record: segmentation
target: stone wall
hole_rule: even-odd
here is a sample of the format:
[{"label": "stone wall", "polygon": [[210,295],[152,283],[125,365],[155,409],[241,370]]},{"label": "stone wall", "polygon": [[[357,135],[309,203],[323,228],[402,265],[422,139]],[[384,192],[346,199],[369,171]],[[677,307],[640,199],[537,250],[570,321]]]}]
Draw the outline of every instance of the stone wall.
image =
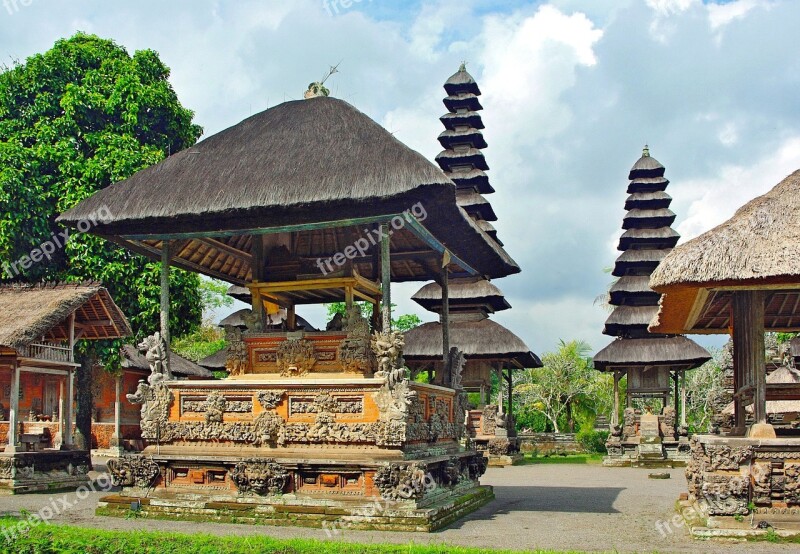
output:
[{"label": "stone wall", "polygon": [[576,435],[573,433],[532,433],[528,434],[518,434],[519,449],[523,453],[537,452],[541,454],[552,453],[583,453],[584,449],[576,440]]}]

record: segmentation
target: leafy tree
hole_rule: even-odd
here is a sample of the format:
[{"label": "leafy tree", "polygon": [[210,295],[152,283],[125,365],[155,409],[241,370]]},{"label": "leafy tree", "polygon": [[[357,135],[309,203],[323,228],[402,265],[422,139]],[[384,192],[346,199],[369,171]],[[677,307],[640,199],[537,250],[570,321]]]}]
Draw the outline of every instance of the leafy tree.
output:
[{"label": "leafy tree", "polygon": [[686,397],[687,423],[692,431],[699,432],[709,432],[712,417],[725,408],[731,398],[724,386],[724,367],[728,364],[732,365],[730,358],[731,351],[727,349],[711,349],[712,359],[686,374]]},{"label": "leafy tree", "polygon": [[[97,280],[103,283],[131,322],[137,339],[158,329],[160,264],[143,258],[95,236],[70,230],[70,239],[64,247],[64,230],[55,224],[56,216],[90,195],[195,143],[203,130],[192,123],[193,113],[181,106],[168,80],[169,70],[154,51],[144,50],[131,54],[110,40],[80,33],[68,39],[59,40],[50,51],[36,55],[0,73],[0,258],[3,264],[3,279],[24,282]],[[176,270],[171,272],[171,331],[175,337],[195,329],[202,319],[198,275]],[[90,368],[95,358],[114,370],[119,344],[93,344],[80,347],[83,368],[78,371],[78,441],[87,444],[91,413]],[[95,223],[89,221],[79,230],[86,231]],[[45,250],[45,242],[56,246]]]},{"label": "leafy tree", "polygon": [[[401,332],[405,332],[421,324],[422,320],[415,314],[404,314],[392,319],[392,328]],[[346,306],[345,302],[334,302],[326,305],[328,320],[338,314],[345,315],[346,311]],[[373,310],[373,303],[362,301],[355,302],[361,307],[363,316],[370,320]],[[393,309],[396,304],[391,304]]]},{"label": "leafy tree", "polygon": [[584,342],[575,340],[568,342],[561,340],[557,352],[545,354],[542,358],[543,368],[529,369],[515,373],[514,395],[521,410],[541,413],[547,418],[555,432],[560,432],[564,420],[571,433],[575,430],[575,415],[581,405],[592,402],[592,397],[598,389],[598,372],[592,369],[588,355],[591,347]]},{"label": "leafy tree", "polygon": [[226,344],[224,334],[220,328],[210,323],[205,323],[196,330],[179,338],[173,340],[171,346],[173,351],[181,356],[190,360],[196,362],[225,348]]},{"label": "leafy tree", "polygon": [[215,279],[205,277],[201,279],[199,289],[201,296],[202,305],[204,310],[212,310],[224,307],[228,307],[232,306],[234,302],[234,298],[228,295],[227,291],[230,285],[228,283]]}]

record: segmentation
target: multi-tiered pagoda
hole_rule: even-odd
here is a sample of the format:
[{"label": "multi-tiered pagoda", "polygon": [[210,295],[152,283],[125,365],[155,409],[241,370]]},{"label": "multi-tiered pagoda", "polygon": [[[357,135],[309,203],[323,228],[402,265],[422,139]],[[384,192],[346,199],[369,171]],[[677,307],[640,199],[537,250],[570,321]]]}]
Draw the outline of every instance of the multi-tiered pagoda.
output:
[{"label": "multi-tiered pagoda", "polygon": [[[671,228],[676,216],[669,208],[672,198],[664,191],[670,182],[664,177],[665,169],[645,148],[642,155],[630,171],[623,229],[618,248],[622,253],[617,259],[612,273],[617,279],[609,291],[609,303],[615,308],[606,321],[603,333],[617,338],[593,358],[596,370],[614,372],[615,405],[612,415],[612,434],[607,445],[609,454],[606,463],[613,465],[637,464],[656,461],[672,463],[688,456],[688,442],[685,436],[685,398],[683,380],[685,371],[700,366],[711,357],[706,350],[684,336],[648,333],[648,325],[657,313],[660,295],[649,287],[650,275],[679,239],[678,233]],[[619,425],[618,383],[623,376],[627,376],[627,402],[623,425]],[[634,406],[634,399],[660,399],[660,408],[642,410]],[[680,420],[680,433],[677,425]]]},{"label": "multi-tiered pagoda", "polygon": [[[480,393],[479,405],[469,412],[468,429],[477,448],[487,453],[491,464],[505,465],[512,462],[517,449],[516,435],[512,412],[512,370],[541,367],[541,361],[520,338],[504,327],[489,319],[489,314],[512,307],[495,285],[480,277],[451,279],[448,286],[448,302],[443,301],[442,286],[436,282],[425,285],[411,298],[426,309],[440,315],[440,321],[424,324],[406,333],[405,361],[413,371],[428,370],[432,383],[445,384],[443,349],[442,318],[446,316],[450,320],[449,344],[464,353],[465,362],[460,386],[466,391]],[[437,137],[444,150],[435,158],[443,171],[456,185],[456,201],[474,223],[500,245],[496,232],[490,222],[498,220],[491,206],[483,195],[495,192],[485,172],[489,168],[481,151],[488,146],[480,130],[484,128],[479,111],[483,109],[477,99],[481,93],[477,84],[462,64],[458,71],[446,81],[444,88],[448,95],[443,101],[449,112],[440,118],[446,129]],[[493,371],[500,386],[496,398],[490,398]],[[504,387],[507,394],[504,407]]]}]

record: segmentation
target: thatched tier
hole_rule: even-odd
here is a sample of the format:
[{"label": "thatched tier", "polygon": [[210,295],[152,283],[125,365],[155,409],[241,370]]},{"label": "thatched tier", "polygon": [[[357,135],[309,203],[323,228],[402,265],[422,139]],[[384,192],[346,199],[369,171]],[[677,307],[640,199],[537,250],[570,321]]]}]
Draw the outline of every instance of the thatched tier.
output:
[{"label": "thatched tier", "polygon": [[628,211],[624,217],[622,229],[656,229],[664,227],[668,227],[674,222],[676,215],[670,210],[665,208],[659,209],[643,209],[635,208]]},{"label": "thatched tier", "polygon": [[448,111],[452,112],[456,112],[460,110],[472,111],[473,112],[482,110],[483,108],[477,96],[470,93],[459,93],[461,94],[451,95],[443,99],[443,102]]},{"label": "thatched tier", "polygon": [[442,147],[446,149],[454,148],[458,146],[469,145],[471,148],[480,149],[488,148],[488,144],[480,131],[474,128],[469,128],[462,130],[453,130],[447,129],[438,136],[438,140]]},{"label": "thatched tier", "polygon": [[737,211],[731,219],[673,250],[652,275],[651,287],[665,294],[661,311],[652,328],[662,332],[672,332],[677,329],[703,333],[727,333],[731,290],[765,290],[767,294],[766,318],[765,323],[768,330],[800,331],[800,209],[800,169],[786,178],[766,194],[751,201]]},{"label": "thatched tier", "polygon": [[616,277],[622,277],[628,274],[633,273],[641,275],[649,275],[654,270],[669,251],[668,249],[632,249],[623,252],[617,259],[611,274]]},{"label": "thatched tier", "polygon": [[446,129],[454,130],[458,127],[465,126],[477,129],[484,129],[485,127],[482,121],[481,115],[477,112],[469,111],[465,112],[447,113],[440,117],[440,120]]},{"label": "thatched tier", "polygon": [[[781,366],[766,376],[767,393],[766,414],[787,414],[791,413],[796,414],[800,413],[800,400],[796,399],[790,400],[770,400],[771,392],[786,388],[788,386],[796,389],[800,384],[800,370],[784,366]],[[730,416],[734,414],[735,406],[733,401],[721,411],[721,414]],[[753,405],[751,404],[744,408],[749,413],[753,413]]]},{"label": "thatched tier", "polygon": [[472,189],[482,194],[490,194],[496,191],[491,185],[485,172],[479,169],[472,168],[467,170],[449,171],[445,171],[445,175],[453,181],[456,185],[457,189]]},{"label": "thatched tier", "polygon": [[618,250],[623,251],[634,249],[672,249],[678,242],[681,236],[670,227],[662,227],[654,229],[647,228],[643,229],[630,229],[623,233],[618,244]]},{"label": "thatched tier", "polygon": [[[392,274],[395,281],[433,279],[426,256],[434,259],[438,254],[431,245],[431,236],[480,274],[496,278],[520,270],[492,238],[481,231],[455,203],[455,186],[436,166],[406,146],[365,115],[341,100],[322,97],[284,103],[254,116],[91,196],[58,218],[60,222],[75,225],[83,219],[97,219],[97,213],[110,215],[91,231],[153,258],[160,258],[161,240],[167,238],[175,240],[174,266],[241,284],[252,281],[253,234],[278,235],[266,242],[295,245],[290,253],[292,267],[283,267],[281,278],[297,278],[321,272],[313,267],[317,259],[331,258],[365,234],[363,229],[420,205],[429,217],[420,223],[422,230],[406,225],[392,234]],[[379,274],[369,252],[354,261],[358,273],[373,279]],[[288,261],[279,256],[279,266]],[[267,271],[276,266],[272,259]],[[265,258],[276,258],[267,251]]]},{"label": "thatched tier", "polygon": [[75,321],[78,339],[93,340],[122,338],[133,334],[129,323],[106,289],[99,284],[72,284],[42,285],[5,285],[0,287],[0,346],[20,349],[39,341],[55,342],[68,341],[70,336],[68,321],[71,313],[75,313]]},{"label": "thatched tier", "polygon": [[[542,366],[541,360],[525,344],[521,339],[504,327],[488,318],[479,321],[461,322],[451,322],[450,333],[450,344],[463,351],[467,360],[476,359],[504,362],[518,368],[534,368]],[[440,362],[442,358],[442,331],[440,322],[432,322],[423,324],[405,333],[405,346],[403,355],[409,365],[416,365],[421,362]]]},{"label": "thatched tier", "polygon": [[462,93],[468,93],[478,96],[482,94],[474,78],[466,70],[463,65],[458,71],[448,78],[444,85],[444,87],[448,95],[456,95]]},{"label": "thatched tier", "polygon": [[228,355],[227,349],[223,349],[198,361],[198,365],[211,371],[222,371],[226,370]]},{"label": "thatched tier", "polygon": [[627,190],[627,194],[658,192],[663,192],[669,184],[669,180],[662,177],[642,177],[630,181]]},{"label": "thatched tier", "polygon": [[445,150],[441,152],[436,156],[435,160],[444,171],[453,171],[454,167],[464,166],[468,166],[485,171],[489,169],[484,157],[480,150],[473,148],[468,148],[461,150]]},{"label": "thatched tier", "polygon": [[791,356],[796,359],[800,359],[800,335],[790,341],[790,345],[789,347]]},{"label": "thatched tier", "polygon": [[487,221],[483,220],[476,221],[477,223],[482,230],[500,245],[503,246],[503,242],[497,237],[497,232],[493,225]]},{"label": "thatched tier", "polygon": [[654,291],[649,287],[649,274],[644,275],[627,275],[622,277],[615,282],[609,290],[610,300],[610,304],[615,305],[619,305],[634,302],[640,305],[646,302],[653,305],[657,305],[660,295]]},{"label": "thatched tier", "polygon": [[[449,303],[451,310],[458,310],[466,307],[487,306],[493,313],[511,308],[500,289],[490,282],[483,279],[458,279],[448,283]],[[442,290],[440,285],[434,282],[426,284],[410,298],[427,310],[440,313],[442,304]]]},{"label": "thatched tier", "polygon": [[664,166],[654,158],[649,155],[649,152],[646,147],[642,157],[634,164],[629,173],[628,178],[630,181],[645,178],[656,178],[663,177],[665,170]]},{"label": "thatched tier", "polygon": [[627,368],[636,369],[646,366],[669,367],[673,370],[689,370],[700,366],[712,357],[708,352],[693,341],[683,336],[663,337],[654,336],[645,338],[618,338],[596,354],[593,359],[595,369],[602,371],[622,370]]},{"label": "thatched tier", "polygon": [[626,200],[624,207],[625,210],[639,209],[644,210],[656,210],[668,208],[672,201],[672,197],[668,194],[662,191],[654,192],[642,192],[631,194]]},{"label": "thatched tier", "polygon": [[458,190],[456,196],[456,203],[470,215],[476,215],[481,219],[487,221],[497,221],[497,217],[490,203],[479,193],[468,190]]},{"label": "thatched tier", "polygon": [[614,336],[620,336],[636,332],[647,333],[647,328],[651,320],[658,312],[658,305],[640,306],[623,306],[616,306],[607,319],[603,330],[603,334]]}]

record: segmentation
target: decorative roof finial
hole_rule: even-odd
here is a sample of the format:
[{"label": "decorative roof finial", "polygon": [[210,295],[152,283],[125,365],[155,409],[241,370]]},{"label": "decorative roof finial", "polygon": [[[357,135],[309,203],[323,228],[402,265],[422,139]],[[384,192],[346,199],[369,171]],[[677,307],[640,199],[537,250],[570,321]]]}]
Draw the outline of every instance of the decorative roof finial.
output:
[{"label": "decorative roof finial", "polygon": [[643,157],[650,157],[649,147],[646,143],[643,149],[642,156]]},{"label": "decorative roof finial", "polygon": [[466,61],[462,61],[460,65],[459,70],[461,72],[465,72],[467,63]]},{"label": "decorative roof finial", "polygon": [[338,72],[338,65],[342,62],[340,62],[334,66],[331,66],[328,73],[319,81],[310,83],[308,89],[304,94],[304,98],[307,99],[322,96],[329,97],[330,92],[328,88],[323,85],[329,77]]}]

